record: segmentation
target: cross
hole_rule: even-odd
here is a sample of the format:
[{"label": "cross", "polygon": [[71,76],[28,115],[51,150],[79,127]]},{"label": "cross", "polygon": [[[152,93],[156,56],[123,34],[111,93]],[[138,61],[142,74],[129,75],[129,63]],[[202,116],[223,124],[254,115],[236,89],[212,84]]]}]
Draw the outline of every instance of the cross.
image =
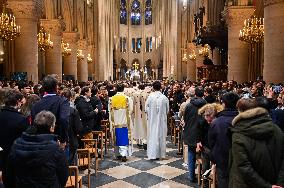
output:
[{"label": "cross", "polygon": [[133,65],[135,70],[138,70],[139,66],[139,65],[136,61]]}]

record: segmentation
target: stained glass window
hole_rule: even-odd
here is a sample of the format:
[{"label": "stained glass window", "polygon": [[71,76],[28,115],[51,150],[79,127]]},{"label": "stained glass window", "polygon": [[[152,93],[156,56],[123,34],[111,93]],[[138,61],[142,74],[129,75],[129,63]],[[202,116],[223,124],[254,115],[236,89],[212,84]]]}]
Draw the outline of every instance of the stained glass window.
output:
[{"label": "stained glass window", "polygon": [[128,25],[127,24],[127,9],[126,0],[121,0],[120,7],[120,24]]},{"label": "stained glass window", "polygon": [[141,17],[140,2],[138,0],[134,0],[132,3],[131,8],[131,24],[134,25],[140,25],[141,21]]},{"label": "stained glass window", "polygon": [[152,5],[151,0],[146,0],[145,15],[145,25],[149,25],[152,24]]}]

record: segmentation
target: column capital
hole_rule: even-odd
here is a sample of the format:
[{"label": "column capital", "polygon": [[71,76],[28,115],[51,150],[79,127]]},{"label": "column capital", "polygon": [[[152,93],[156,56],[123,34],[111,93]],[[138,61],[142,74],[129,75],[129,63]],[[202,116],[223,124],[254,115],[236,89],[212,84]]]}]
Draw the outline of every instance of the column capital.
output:
[{"label": "column capital", "polygon": [[79,49],[85,51],[83,50],[87,50],[87,41],[83,39],[82,39],[77,42],[78,48]]},{"label": "column capital", "polygon": [[42,19],[41,18],[40,23],[49,34],[54,35],[61,36],[62,34],[63,29],[64,31],[65,25],[65,24],[63,20],[61,19]]},{"label": "column capital", "polygon": [[252,6],[228,6],[230,7],[226,7],[222,14],[223,14],[223,18],[225,19],[228,26],[229,27],[236,25],[242,25],[244,22],[244,20],[249,18],[253,15],[254,9],[254,7]]},{"label": "column capital", "polygon": [[73,43],[71,44],[75,43],[76,44],[78,42],[79,38],[79,33],[77,32],[63,32],[63,38],[64,42],[66,42],[70,44]]},{"label": "column capital", "polygon": [[280,3],[283,3],[284,1],[284,0],[264,0],[264,7],[269,6]]},{"label": "column capital", "polygon": [[41,0],[10,0],[6,2],[8,3],[7,7],[11,9],[12,9],[13,13],[17,19],[18,18],[35,19],[36,19],[41,17],[43,12],[43,1]]}]

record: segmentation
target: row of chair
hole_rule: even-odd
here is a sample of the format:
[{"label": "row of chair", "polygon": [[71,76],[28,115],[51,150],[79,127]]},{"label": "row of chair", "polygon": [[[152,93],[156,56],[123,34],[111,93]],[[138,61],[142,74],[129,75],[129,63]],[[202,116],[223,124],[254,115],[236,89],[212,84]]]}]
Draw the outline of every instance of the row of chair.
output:
[{"label": "row of chair", "polygon": [[107,143],[111,141],[110,136],[110,125],[108,120],[103,120],[101,123],[102,127],[102,131],[92,131],[94,139],[81,139],[81,140],[84,144],[84,149],[78,149],[77,152],[77,166],[69,166],[69,176],[65,188],[82,188],[82,176],[79,175],[79,170],[87,169],[88,173],[88,188],[90,188],[90,177],[92,162],[92,158],[94,158],[95,171],[95,175],[97,176],[99,161],[98,149],[100,149],[100,157],[102,160],[104,156],[107,152]]}]

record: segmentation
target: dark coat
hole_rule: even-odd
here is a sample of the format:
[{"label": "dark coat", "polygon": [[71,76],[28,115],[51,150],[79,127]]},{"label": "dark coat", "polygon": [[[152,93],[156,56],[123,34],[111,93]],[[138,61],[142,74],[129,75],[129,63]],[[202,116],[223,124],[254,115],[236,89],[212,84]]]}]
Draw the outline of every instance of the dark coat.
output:
[{"label": "dark coat", "polygon": [[56,95],[52,96],[48,96],[44,97],[32,107],[31,113],[33,121],[37,113],[46,110],[51,112],[55,115],[56,121],[55,134],[58,135],[60,142],[65,143],[63,142],[68,142],[68,131],[69,121],[70,111],[70,107],[69,103],[66,98],[59,96]]},{"label": "dark coat", "polygon": [[68,168],[66,158],[63,150],[60,149],[57,140],[56,136],[51,134],[31,134],[24,132],[21,137],[17,139],[12,147],[8,162],[9,170],[8,186],[5,185],[6,188],[60,188],[64,187],[67,181],[68,175]]},{"label": "dark coat", "polygon": [[272,122],[267,111],[263,108],[255,108],[241,113],[235,117],[232,123],[233,127],[230,129],[232,133],[232,148],[230,154],[230,173],[229,188],[249,188],[253,187],[260,188],[270,188],[274,185],[279,185],[284,186],[284,136],[279,127]]},{"label": "dark coat", "polygon": [[79,113],[75,108],[71,107],[70,108],[70,123],[68,132],[69,136],[69,142],[70,150],[75,151],[77,150],[78,146],[78,139],[77,135],[79,135],[83,128],[82,125],[80,118]]},{"label": "dark coat", "polygon": [[219,169],[222,169],[223,172],[229,176],[229,169],[228,165],[229,157],[229,151],[231,144],[230,145],[230,140],[228,136],[228,131],[229,127],[231,127],[233,118],[238,115],[238,111],[234,109],[224,109],[226,110],[220,112],[217,116],[217,117],[212,123],[209,129],[208,133],[208,137],[209,147],[211,151],[210,154],[210,159],[216,164]]},{"label": "dark coat", "polygon": [[82,129],[81,135],[84,135],[92,131],[93,129],[96,117],[97,116],[96,113],[93,108],[91,102],[87,102],[85,98],[86,97],[80,96],[75,101],[75,105],[77,110],[78,110],[81,120],[83,127],[83,131]]},{"label": "dark coat", "polygon": [[102,107],[102,103],[100,99],[96,96],[94,96],[90,98],[90,102],[92,105],[93,109],[97,109],[96,108],[98,109],[97,117],[96,117],[93,130],[96,131],[100,131],[102,130],[101,123],[102,118],[103,120]]},{"label": "dark coat", "polygon": [[284,110],[280,109],[275,109],[277,110],[271,110],[271,114],[270,112],[272,120],[275,124],[279,126],[283,133],[284,133]]},{"label": "dark coat", "polygon": [[204,118],[200,115],[198,115],[198,109],[202,107],[202,106],[206,104],[206,102],[204,99],[200,98],[194,98],[192,99],[191,99],[190,103],[186,105],[184,115],[185,126],[184,129],[183,136],[185,144],[191,147],[196,147],[196,144],[202,139],[200,138],[201,134],[200,132],[202,129],[202,127],[209,126],[206,124],[205,126],[206,121],[204,121]]},{"label": "dark coat", "polygon": [[21,136],[22,132],[24,132],[28,126],[28,122],[26,118],[19,112],[15,109],[11,107],[7,107],[5,106],[1,109],[0,114],[0,147],[4,150],[0,152],[1,156],[0,157],[0,170],[3,170],[5,164],[8,156],[10,152],[10,149],[15,139],[16,139]]}]

